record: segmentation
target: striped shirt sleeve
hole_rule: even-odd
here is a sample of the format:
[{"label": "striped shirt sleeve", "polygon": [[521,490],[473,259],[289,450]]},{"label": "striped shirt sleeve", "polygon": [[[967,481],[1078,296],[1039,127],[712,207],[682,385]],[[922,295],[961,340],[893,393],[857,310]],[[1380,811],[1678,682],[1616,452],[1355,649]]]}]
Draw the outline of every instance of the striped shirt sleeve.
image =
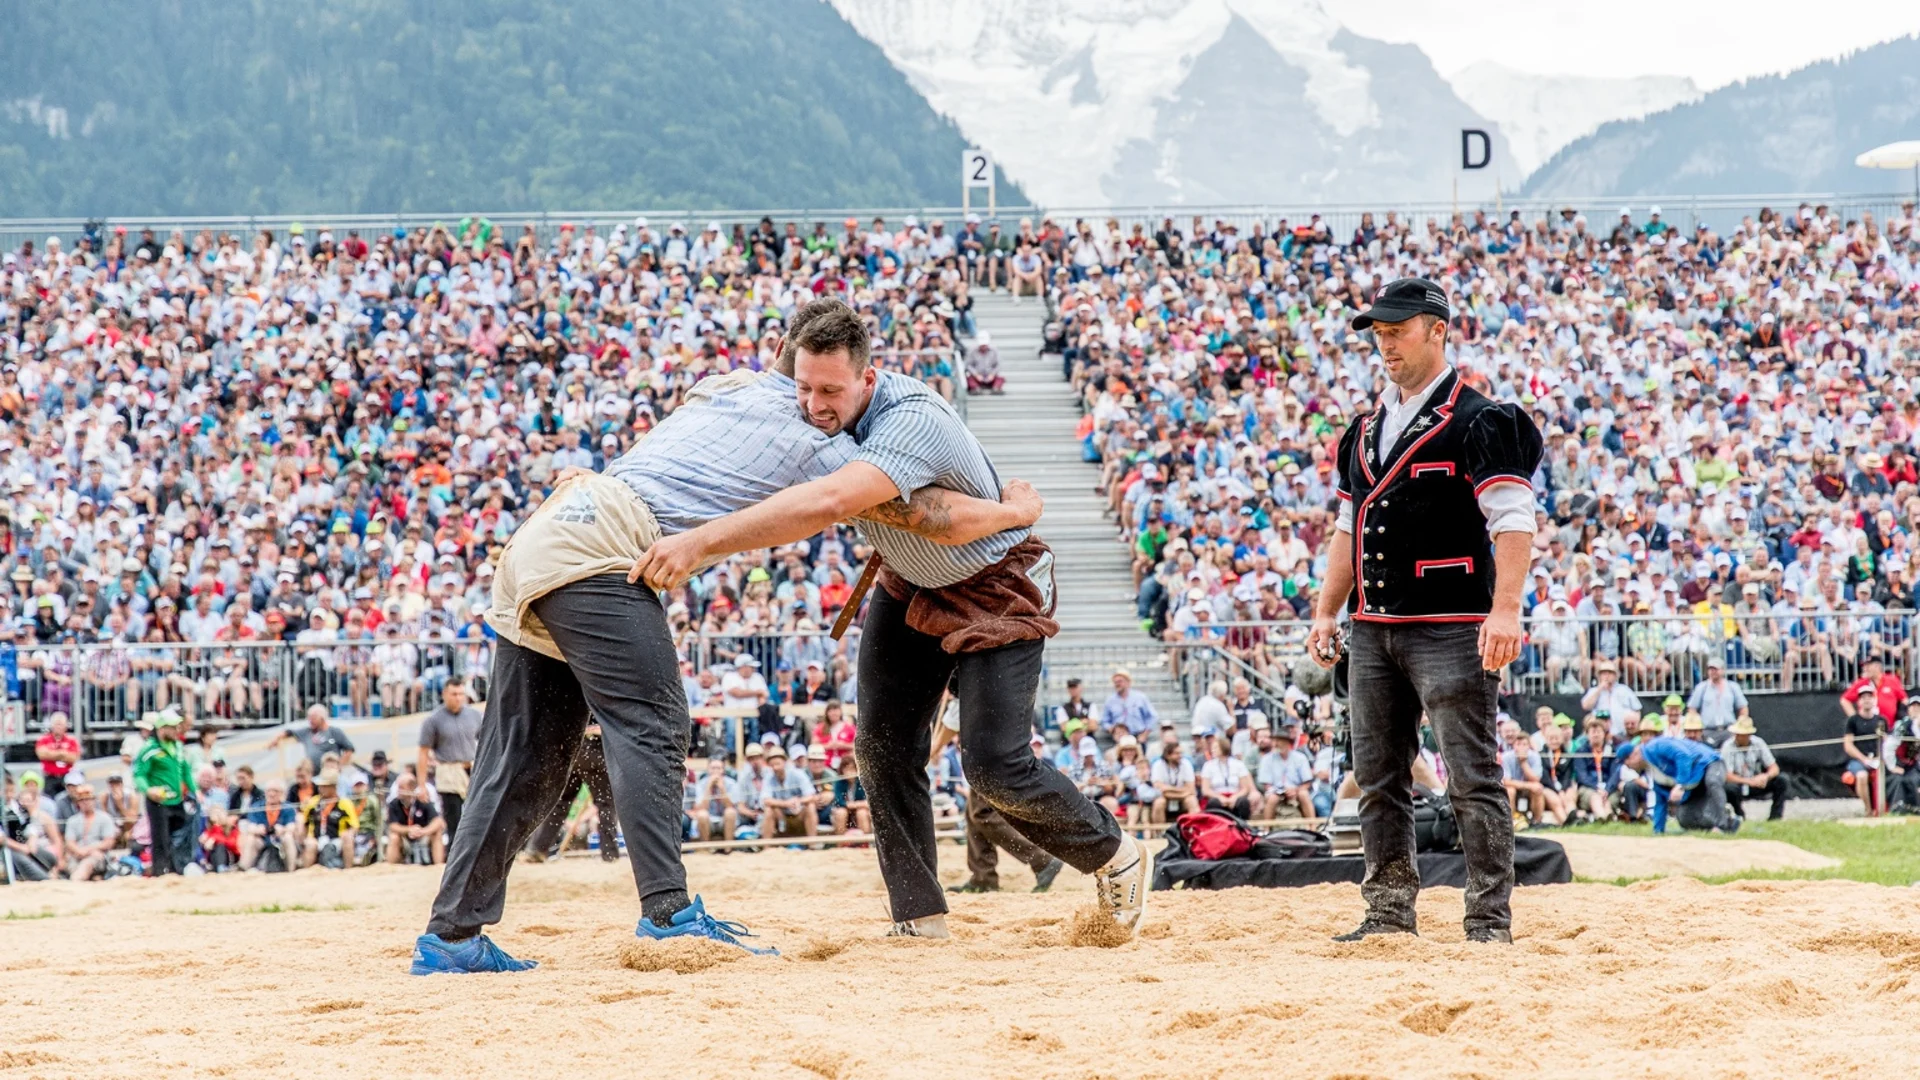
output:
[{"label": "striped shirt sleeve", "polygon": [[874,465],[887,475],[903,498],[932,483],[939,477],[958,470],[951,450],[959,434],[943,430],[948,414],[934,406],[928,398],[907,398],[888,408],[861,442],[859,451],[853,459]]}]

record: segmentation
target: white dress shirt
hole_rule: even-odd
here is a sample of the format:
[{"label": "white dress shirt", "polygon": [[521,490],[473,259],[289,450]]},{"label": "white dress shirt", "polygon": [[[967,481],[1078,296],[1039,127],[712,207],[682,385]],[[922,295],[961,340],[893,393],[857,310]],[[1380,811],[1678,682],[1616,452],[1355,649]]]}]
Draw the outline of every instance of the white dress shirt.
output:
[{"label": "white dress shirt", "polygon": [[[1507,532],[1533,533],[1536,529],[1533,492],[1530,485],[1517,481],[1501,481],[1488,486],[1478,494],[1477,502],[1487,522],[1489,538]],[[1400,434],[1424,406],[1438,384],[1451,369],[1445,366],[1419,391],[1402,400],[1400,388],[1390,383],[1381,398],[1383,417],[1378,438],[1378,464],[1384,466]],[[1335,528],[1351,535],[1353,528],[1353,512],[1351,500],[1341,499]]]}]

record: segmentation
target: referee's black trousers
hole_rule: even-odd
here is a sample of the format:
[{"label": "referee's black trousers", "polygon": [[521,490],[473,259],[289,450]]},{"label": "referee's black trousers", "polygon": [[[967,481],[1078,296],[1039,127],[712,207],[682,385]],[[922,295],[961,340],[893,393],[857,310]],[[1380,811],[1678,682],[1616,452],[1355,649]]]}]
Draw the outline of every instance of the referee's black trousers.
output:
[{"label": "referee's black trousers", "polygon": [[501,639],[496,650],[480,740],[460,831],[454,840],[427,930],[448,938],[466,937],[501,919],[506,878],[516,856],[562,795],[591,713],[599,718],[616,807],[640,897],[686,889],[678,826],[690,718],[663,606],[651,589],[611,573],[565,585],[533,602],[532,608],[566,658],[564,662]]},{"label": "referee's black trousers", "polygon": [[944,914],[948,907],[938,878],[934,820],[927,770],[935,712],[950,678],[957,678],[963,770],[973,798],[987,800],[1020,836],[1083,873],[1099,869],[1117,852],[1123,835],[1110,813],[1081,794],[1065,776],[1033,755],[1029,741],[1045,641],[1023,641],[978,653],[946,654],[937,638],[912,629],[905,622],[907,605],[878,587],[872,592],[863,626],[858,668],[858,718],[855,750],[870,802],[877,856],[896,922]]},{"label": "referee's black trousers", "polygon": [[1498,676],[1483,669],[1478,649],[1479,623],[1423,623],[1392,625],[1355,620],[1351,630],[1349,680],[1354,774],[1361,791],[1359,807],[1365,865],[1362,891],[1371,921],[1413,930],[1418,889],[1411,769],[1420,749],[1419,725],[1423,710],[1432,723],[1447,770],[1447,794],[1457,822],[1467,870],[1465,929],[1509,929],[1509,902],[1514,880],[1512,819],[1502,783],[1496,723]]}]

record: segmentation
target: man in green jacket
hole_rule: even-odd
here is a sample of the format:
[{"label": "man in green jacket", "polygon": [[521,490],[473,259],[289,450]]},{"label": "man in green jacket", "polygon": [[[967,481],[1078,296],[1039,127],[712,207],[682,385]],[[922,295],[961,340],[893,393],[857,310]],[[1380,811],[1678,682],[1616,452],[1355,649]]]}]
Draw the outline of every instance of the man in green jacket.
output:
[{"label": "man in green jacket", "polygon": [[150,874],[156,877],[169,872],[182,873],[193,860],[192,824],[196,808],[193,775],[181,744],[181,718],[171,713],[151,714],[155,732],[136,757],[133,767],[134,786],[144,796],[150,828],[152,856]]}]

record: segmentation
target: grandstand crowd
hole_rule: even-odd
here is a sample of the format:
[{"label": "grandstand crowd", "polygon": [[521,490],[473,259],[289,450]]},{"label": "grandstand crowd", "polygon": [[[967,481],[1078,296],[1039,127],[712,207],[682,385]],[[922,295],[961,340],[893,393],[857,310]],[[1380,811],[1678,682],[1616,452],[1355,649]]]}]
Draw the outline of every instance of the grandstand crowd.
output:
[{"label": "grandstand crowd", "polygon": [[[1507,679],[1527,691],[1683,698],[1724,737],[1744,692],[1910,684],[1920,392],[1920,239],[1911,202],[1883,221],[1811,205],[1760,211],[1728,229],[1675,227],[1654,207],[1595,222],[1573,211],[1412,221],[1381,212],[1337,232],[1325,221],[1059,219],[795,222],[563,224],[548,236],[474,217],[431,228],[226,233],[101,227],[0,253],[0,668],[8,701],[38,738],[84,715],[87,730],[196,729],[432,708],[451,685],[485,690],[490,559],[566,467],[600,469],[646,434],[702,376],[772,362],[786,315],[818,295],[848,300],[870,323],[879,362],[927,380],[948,397],[999,390],[998,354],[972,331],[972,296],[989,289],[1046,306],[1047,348],[1085,405],[1079,435],[1133,559],[1142,628],[1165,640],[1215,642],[1258,675],[1267,724],[1162,735],[1129,721],[1069,732],[1060,765],[1082,770],[1129,816],[1165,815],[1196,799],[1265,812],[1323,812],[1340,777],[1320,759],[1326,693],[1300,690],[1296,625],[1311,609],[1333,521],[1333,443],[1386,385],[1369,343],[1347,320],[1388,279],[1424,275],[1452,297],[1450,361],[1481,391],[1524,403],[1545,435],[1526,652]],[[855,704],[857,636],[826,637],[869,553],[851,529],[723,562],[668,597],[691,705],[719,713],[700,732],[735,795],[723,801],[689,778],[689,834],[764,814],[770,798],[813,832],[861,827],[862,806],[833,723],[817,736],[778,706]],[[1260,730],[1299,746],[1276,794],[1259,759],[1194,788],[1153,781],[1172,747],[1197,769],[1250,754]],[[811,817],[756,779],[776,750],[806,782]],[[1624,698],[1603,717],[1613,738],[1638,731]],[[726,760],[735,742],[759,744],[758,761]],[[1893,722],[1901,706],[1882,690],[1878,710]],[[1304,730],[1281,726],[1299,699]]]},{"label": "grandstand crowd", "polygon": [[1750,690],[1815,689],[1847,685],[1871,658],[1908,678],[1920,489],[1912,448],[1920,417],[1920,239],[1911,202],[1889,221],[1838,218],[1825,205],[1763,210],[1727,230],[1676,228],[1654,207],[1593,223],[1571,208],[1542,216],[1463,214],[1446,223],[1367,214],[1350,234],[1337,235],[1319,216],[1242,228],[1202,218],[1122,229],[1087,221],[1056,242],[1044,289],[1055,314],[1049,344],[1086,403],[1081,435],[1135,559],[1142,624],[1169,639],[1214,638],[1264,671],[1287,655],[1257,623],[1308,616],[1333,520],[1333,450],[1339,434],[1387,385],[1367,336],[1347,323],[1385,281],[1418,275],[1442,283],[1452,301],[1449,360],[1476,389],[1526,406],[1548,442],[1534,485],[1539,526],[1526,602],[1530,644],[1510,683],[1541,692],[1583,693],[1606,663],[1635,691],[1687,694],[1716,667]]}]

